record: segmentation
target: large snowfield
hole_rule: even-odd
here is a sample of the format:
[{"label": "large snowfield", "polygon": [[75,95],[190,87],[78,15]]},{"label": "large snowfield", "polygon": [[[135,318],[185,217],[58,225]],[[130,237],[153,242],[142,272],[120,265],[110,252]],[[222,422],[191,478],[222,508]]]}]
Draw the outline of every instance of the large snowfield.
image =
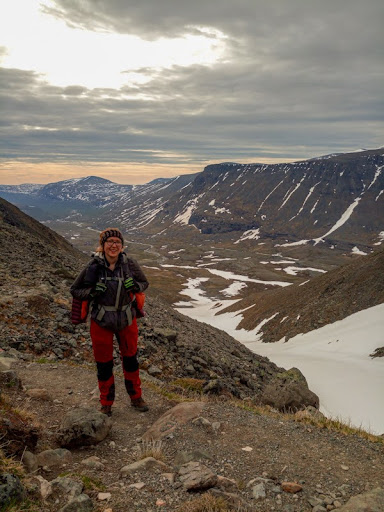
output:
[{"label": "large snowfield", "polygon": [[384,434],[384,357],[373,358],[369,356],[378,348],[384,346],[384,304],[361,311],[341,320],[305,334],[298,335],[286,342],[285,339],[275,343],[263,343],[259,331],[262,325],[270,319],[266,319],[253,331],[235,330],[242,318],[241,312],[220,314],[220,310],[237,301],[229,300],[218,302],[205,297],[199,288],[200,279],[191,280],[183,294],[190,296],[190,301],[175,304],[178,311],[190,317],[223,330],[244,344],[254,352],[267,357],[278,365],[287,369],[294,367],[299,368],[305,376],[309,386],[320,398],[320,410],[328,417],[341,420],[355,426],[376,434]]}]

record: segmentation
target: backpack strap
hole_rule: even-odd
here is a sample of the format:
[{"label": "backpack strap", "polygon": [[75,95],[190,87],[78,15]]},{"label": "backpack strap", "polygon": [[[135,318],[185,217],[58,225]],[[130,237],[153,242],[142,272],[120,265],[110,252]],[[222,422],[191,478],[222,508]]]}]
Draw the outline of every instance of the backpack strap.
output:
[{"label": "backpack strap", "polygon": [[98,309],[98,313],[95,320],[101,321],[103,318],[106,312],[115,312],[120,311],[125,312],[127,317],[128,325],[131,325],[133,320],[132,314],[131,307],[132,302],[123,306],[120,309],[119,306],[120,299],[124,278],[122,269],[120,266],[120,276],[109,277],[105,274],[104,281],[118,281],[118,285],[115,302],[115,306],[109,306],[97,304]]}]

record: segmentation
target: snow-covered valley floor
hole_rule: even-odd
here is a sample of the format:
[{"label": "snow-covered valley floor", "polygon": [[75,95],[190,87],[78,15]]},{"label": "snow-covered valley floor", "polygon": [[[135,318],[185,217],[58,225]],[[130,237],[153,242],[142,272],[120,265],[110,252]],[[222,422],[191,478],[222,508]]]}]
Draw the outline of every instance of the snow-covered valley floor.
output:
[{"label": "snow-covered valley floor", "polygon": [[320,397],[320,410],[329,417],[339,419],[376,434],[384,434],[384,358],[371,358],[370,354],[377,348],[384,346],[384,304],[361,311],[342,320],[303,335],[296,336],[287,342],[281,341],[268,344],[262,342],[259,330],[262,324],[252,331],[235,330],[242,318],[241,313],[219,313],[236,300],[216,301],[207,298],[199,288],[201,279],[189,279],[187,288],[182,292],[191,299],[187,302],[180,302],[175,304],[178,311],[190,317],[225,331],[257,353],[267,357],[278,365],[288,369],[292,367],[298,367],[305,376],[310,388]]}]

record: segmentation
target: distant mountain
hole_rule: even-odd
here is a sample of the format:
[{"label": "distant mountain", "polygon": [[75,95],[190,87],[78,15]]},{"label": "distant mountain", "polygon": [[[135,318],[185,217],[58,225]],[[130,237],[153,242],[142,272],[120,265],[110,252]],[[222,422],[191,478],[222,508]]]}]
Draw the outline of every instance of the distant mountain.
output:
[{"label": "distant mountain", "polygon": [[160,178],[143,185],[126,185],[118,184],[106,179],[94,176],[61,181],[44,185],[0,185],[0,196],[16,205],[34,217],[38,220],[62,219],[68,216],[79,220],[83,218],[92,220],[96,225],[104,223],[105,211],[112,211],[112,220],[116,221],[116,212],[115,205],[125,209],[134,202],[142,203],[142,198],[156,199],[156,191],[168,188],[170,195],[181,189],[185,184],[190,182],[194,175],[186,175],[174,178]]},{"label": "distant mountain", "polygon": [[[332,155],[299,162],[272,165],[225,163],[207,166],[201,173],[168,179],[158,179],[142,186],[120,185],[99,178],[92,177],[64,181],[44,186],[23,195],[18,188],[13,191],[9,187],[0,187],[0,195],[24,208],[34,206],[44,210],[48,218],[70,216],[79,220],[85,219],[97,228],[113,222],[138,238],[163,235],[168,238],[178,238],[195,242],[200,235],[214,236],[215,240],[252,246],[268,240],[275,245],[309,245],[326,244],[329,248],[336,244],[347,249],[358,243],[364,248],[370,248],[380,242],[383,230],[384,204],[384,148]],[[42,215],[32,209],[31,214]]]}]

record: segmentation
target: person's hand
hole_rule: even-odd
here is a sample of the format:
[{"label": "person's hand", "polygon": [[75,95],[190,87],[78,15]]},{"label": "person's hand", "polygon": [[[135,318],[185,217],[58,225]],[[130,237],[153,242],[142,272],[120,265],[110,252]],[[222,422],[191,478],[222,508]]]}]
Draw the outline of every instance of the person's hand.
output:
[{"label": "person's hand", "polygon": [[95,285],[95,286],[90,295],[92,296],[90,297],[96,297],[102,295],[107,290],[107,286],[105,283],[99,282]]},{"label": "person's hand", "polygon": [[132,277],[128,278],[124,281],[124,287],[129,291],[138,291],[139,289],[138,285],[137,284]]}]

